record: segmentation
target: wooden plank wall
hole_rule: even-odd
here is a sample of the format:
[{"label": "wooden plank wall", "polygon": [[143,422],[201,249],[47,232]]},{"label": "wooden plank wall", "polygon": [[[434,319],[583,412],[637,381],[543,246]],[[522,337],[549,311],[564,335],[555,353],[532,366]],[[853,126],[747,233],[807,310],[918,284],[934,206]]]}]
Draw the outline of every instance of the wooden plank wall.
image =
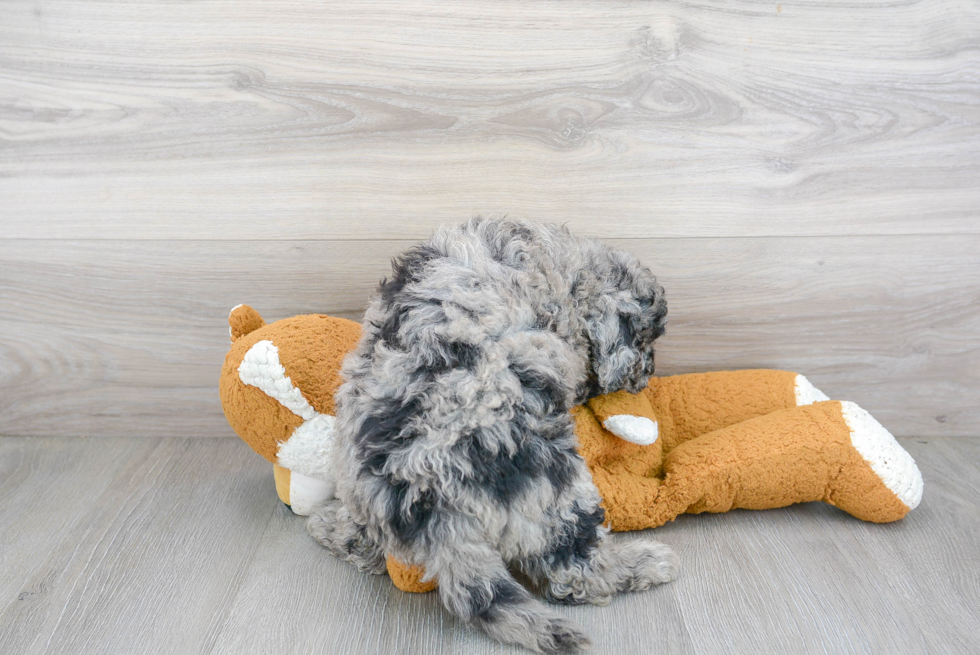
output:
[{"label": "wooden plank wall", "polygon": [[980,435],[980,4],[965,0],[764,2],[721,0],[672,2],[471,0],[309,3],[288,1],[106,2],[4,2],[0,36],[0,435],[233,436],[221,414],[215,383],[227,344],[226,311],[244,301],[271,319],[313,311],[356,317],[392,255],[443,222],[494,213],[558,222],[636,252],[659,274],[668,291],[672,319],[658,355],[662,373],[764,366],[797,369],[834,397],[856,400],[900,436]]}]

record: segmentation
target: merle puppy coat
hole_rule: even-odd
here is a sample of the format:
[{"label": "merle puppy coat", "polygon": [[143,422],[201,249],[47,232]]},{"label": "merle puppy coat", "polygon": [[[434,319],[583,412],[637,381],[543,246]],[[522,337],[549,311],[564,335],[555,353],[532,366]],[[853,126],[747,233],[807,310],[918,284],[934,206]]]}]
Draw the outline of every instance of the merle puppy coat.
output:
[{"label": "merle puppy coat", "polygon": [[451,613],[475,623],[494,638],[544,652],[587,648],[589,639],[565,619],[536,600],[512,577],[508,567],[521,571],[552,602],[605,604],[614,593],[644,589],[672,579],[676,559],[667,546],[643,540],[617,544],[607,539],[600,499],[584,460],[578,454],[569,409],[595,395],[624,389],[639,393],[654,370],[653,342],[663,331],[667,310],[662,287],[634,256],[573,235],[562,227],[476,218],[460,226],[442,227],[432,238],[393,260],[393,279],[384,281],[364,316],[363,339],[343,365],[344,383],[337,395],[337,496],[308,519],[310,534],[336,554],[371,572],[384,572],[386,554],[423,567],[429,576],[437,576],[442,600]]}]

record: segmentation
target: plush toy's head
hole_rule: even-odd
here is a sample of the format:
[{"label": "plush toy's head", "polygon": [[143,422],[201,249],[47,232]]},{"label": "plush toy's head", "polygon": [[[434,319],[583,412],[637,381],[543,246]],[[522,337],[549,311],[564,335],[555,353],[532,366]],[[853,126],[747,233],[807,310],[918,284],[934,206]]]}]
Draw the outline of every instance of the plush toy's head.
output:
[{"label": "plush toy's head", "polygon": [[310,477],[324,480],[332,478],[328,464],[328,447],[332,438],[335,411],[333,397],[341,382],[340,371],[343,358],[356,344],[360,336],[360,326],[353,321],[322,315],[308,315],[292,317],[267,325],[255,310],[244,304],[232,310],[229,321],[232,346],[225,360],[220,382],[220,394],[226,418],[239,436],[270,462]]}]

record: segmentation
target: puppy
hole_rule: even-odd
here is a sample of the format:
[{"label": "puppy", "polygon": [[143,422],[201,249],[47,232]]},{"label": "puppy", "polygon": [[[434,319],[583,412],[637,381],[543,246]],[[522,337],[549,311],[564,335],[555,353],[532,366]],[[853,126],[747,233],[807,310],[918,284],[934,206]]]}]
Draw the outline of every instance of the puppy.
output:
[{"label": "puppy", "polygon": [[654,340],[664,332],[667,302],[654,276],[634,256],[572,235],[563,227],[477,218],[462,225],[439,228],[432,238],[393,260],[393,278],[382,282],[365,315],[362,340],[343,365],[344,383],[337,393],[336,496],[309,519],[308,530],[320,543],[365,571],[383,573],[387,554],[437,577],[445,608],[499,640],[547,652],[585,649],[590,639],[571,623],[536,600],[512,577],[508,567],[521,571],[551,602],[607,604],[614,593],[646,589],[672,579],[677,560],[668,547],[651,541],[609,542],[600,498],[584,460],[578,455],[569,409],[595,395],[622,390],[640,392],[654,371]]}]

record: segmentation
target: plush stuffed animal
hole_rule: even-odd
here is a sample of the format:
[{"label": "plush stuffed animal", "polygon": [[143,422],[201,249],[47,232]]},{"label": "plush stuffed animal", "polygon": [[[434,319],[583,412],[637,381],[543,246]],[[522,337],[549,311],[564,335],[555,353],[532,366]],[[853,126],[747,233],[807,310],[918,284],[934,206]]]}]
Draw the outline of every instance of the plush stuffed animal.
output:
[{"label": "plush stuffed animal", "polygon": [[219,384],[220,395],[225,415],[235,432],[258,453],[273,463],[276,488],[281,499],[298,515],[308,515],[313,508],[333,495],[334,487],[329,461],[334,425],[334,393],[340,385],[340,369],[343,358],[356,344],[360,336],[360,325],[350,320],[321,315],[296,316],[267,325],[255,309],[240,304],[231,311],[229,321],[232,346],[226,357]]},{"label": "plush stuffed animal", "polygon": [[[600,396],[572,409],[581,453],[591,471],[612,530],[636,530],[657,527],[683,513],[722,512],[735,508],[768,509],[821,499],[864,521],[889,522],[903,518],[922,498],[922,478],[912,458],[872,416],[852,402],[830,400],[802,376],[786,371],[751,370],[655,377],[640,395],[621,392]],[[361,327],[352,321],[319,315],[293,317],[267,325],[253,308],[241,305],[232,310],[229,321],[233,345],[226,358],[220,384],[223,407],[230,424],[250,446],[274,464],[276,487],[281,499],[298,514],[307,515],[319,503],[333,495],[333,485],[328,463],[333,431],[333,394],[340,384],[341,359],[358,341]],[[388,559],[388,571],[396,585],[406,591],[426,591],[437,586],[419,570]]]}]

